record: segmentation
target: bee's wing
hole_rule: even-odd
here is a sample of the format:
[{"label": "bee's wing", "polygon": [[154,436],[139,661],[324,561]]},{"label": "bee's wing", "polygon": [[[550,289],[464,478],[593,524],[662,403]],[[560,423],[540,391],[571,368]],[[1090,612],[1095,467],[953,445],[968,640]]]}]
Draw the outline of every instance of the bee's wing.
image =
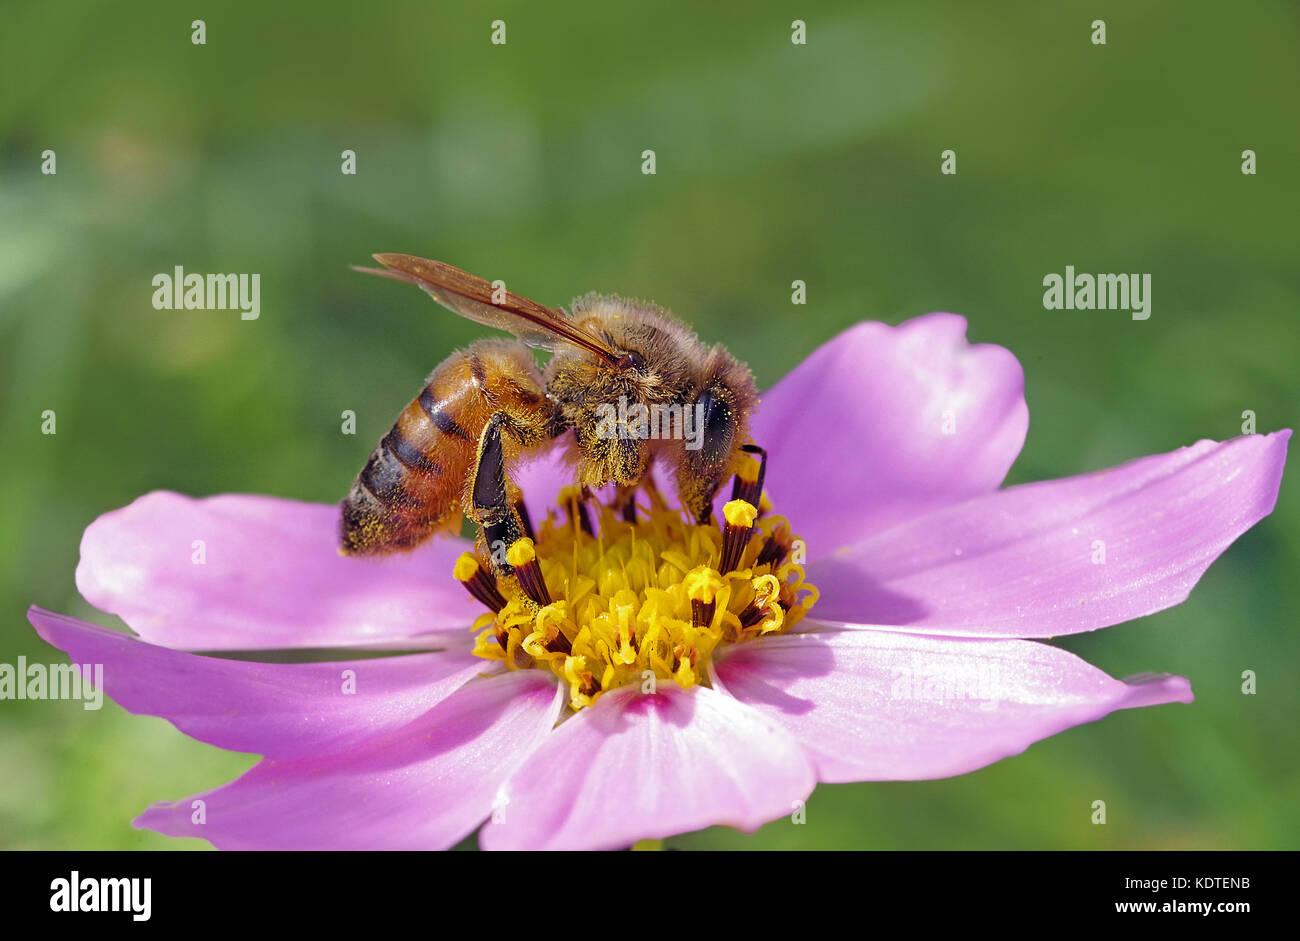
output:
[{"label": "bee's wing", "polygon": [[417,285],[443,306],[465,318],[481,324],[510,332],[529,345],[550,350],[564,342],[586,349],[614,365],[619,355],[600,337],[572,321],[562,309],[554,309],[507,291],[498,303],[493,302],[494,289],[490,282],[445,263],[403,254],[385,253],[372,256],[386,267],[382,269],[354,267],[357,271],[389,277]]}]

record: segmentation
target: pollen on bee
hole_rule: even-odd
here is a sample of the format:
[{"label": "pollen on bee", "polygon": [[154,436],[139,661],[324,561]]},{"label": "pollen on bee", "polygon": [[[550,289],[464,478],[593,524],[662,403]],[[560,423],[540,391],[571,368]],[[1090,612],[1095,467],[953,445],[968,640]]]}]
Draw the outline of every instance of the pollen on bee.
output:
[{"label": "pollen on bee", "polygon": [[[722,647],[790,630],[816,601],[817,593],[799,565],[786,560],[793,540],[787,520],[761,511],[757,502],[767,501],[752,490],[761,475],[748,470],[751,500],[735,498],[724,506],[722,525],[696,523],[647,486],[649,505],[636,514],[625,514],[627,493],[616,494],[609,506],[574,486],[560,495],[558,513],[550,513],[532,538],[520,536],[505,551],[511,575],[497,577],[470,552],[457,561],[454,576],[490,609],[475,623],[480,632],[473,651],[480,656],[504,662],[508,669],[549,669],[568,689],[572,709],[588,707],[608,690],[644,681],[645,670],[686,687],[708,684],[713,655]],[[575,514],[575,504],[593,512],[587,527]]]}]

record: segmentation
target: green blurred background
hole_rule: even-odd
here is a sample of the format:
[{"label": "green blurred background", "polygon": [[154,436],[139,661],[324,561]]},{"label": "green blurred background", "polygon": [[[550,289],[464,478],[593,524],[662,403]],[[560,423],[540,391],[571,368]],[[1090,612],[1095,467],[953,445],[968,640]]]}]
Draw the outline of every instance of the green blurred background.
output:
[{"label": "green blurred background", "polygon": [[[1295,425],[1297,417],[1300,16],[1294,3],[1115,2],[722,4],[218,2],[7,2],[0,13],[0,612],[0,661],[63,662],[25,623],[30,602],[111,624],[78,599],[73,580],[81,530],[97,516],[157,487],[197,494],[239,490],[334,502],[432,365],[484,331],[438,311],[426,298],[348,271],[378,250],[440,257],[550,304],[595,289],[655,298],[748,361],[766,388],[835,332],[862,318],[896,322],[935,309],[966,314],[972,339],[1008,346],[1026,367],[1031,430],[1010,483],[1062,476],[1240,431],[1243,409],[1256,412],[1260,432]],[[680,847],[1078,848],[1295,848],[1300,847],[1296,559],[1300,501],[1288,480],[1276,511],[1216,562],[1183,607],[1062,644],[1117,676],[1164,669],[1191,677],[1197,703],[1119,713],[966,777],[926,783],[821,786],[801,827],[782,819],[749,837],[721,827],[669,841]],[[178,798],[233,778],[255,760],[192,742],[163,721],[67,703],[0,702],[0,846],[15,848],[207,847],[132,829],[128,822],[153,800]],[[1080,270],[1152,273],[1152,315],[1043,310],[1041,278],[1069,264]],[[153,310],[151,277],[176,265],[198,272],[260,272],[262,317],[245,323],[236,312]],[[1240,694],[1242,670],[1258,670],[1259,695]],[[790,306],[792,280],[808,282],[808,306]],[[941,150],[957,151],[957,176],[939,174]],[[1092,800],[1107,800],[1108,825],[1089,824]],[[341,410],[357,411],[358,435],[340,435]],[[507,45],[489,44],[491,20],[507,21]],[[192,18],[206,19],[207,45],[190,44]],[[39,173],[42,150],[57,151],[57,176]],[[57,411],[58,435],[40,434],[42,410]],[[791,45],[792,19],[807,20],[807,45]],[[1239,172],[1244,149],[1258,152],[1258,175]],[[1107,45],[1090,43],[1092,20],[1107,21]],[[340,174],[342,150],[357,152],[357,175]],[[657,175],[641,174],[643,149],[657,151]]]}]

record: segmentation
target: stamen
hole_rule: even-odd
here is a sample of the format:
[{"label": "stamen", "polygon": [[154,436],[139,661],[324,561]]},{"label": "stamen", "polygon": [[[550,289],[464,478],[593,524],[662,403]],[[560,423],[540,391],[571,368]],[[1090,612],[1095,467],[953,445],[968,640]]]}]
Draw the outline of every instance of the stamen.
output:
[{"label": "stamen", "polygon": [[636,487],[620,485],[616,490],[614,500],[614,508],[619,511],[620,517],[624,522],[635,523],[637,519],[637,514],[635,502]]},{"label": "stamen", "polygon": [[718,572],[703,566],[690,570],[683,582],[687,595],[691,602],[693,627],[700,629],[712,624],[716,608],[716,598],[724,583]]},{"label": "stamen", "polygon": [[477,557],[471,553],[464,551],[456,561],[453,571],[453,576],[464,585],[469,594],[482,603],[494,613],[499,613],[506,604],[505,598],[501,595],[494,575],[482,566]]},{"label": "stamen", "polygon": [[748,454],[758,454],[759,458],[745,460],[737,472],[733,484],[732,500],[742,500],[756,507],[760,505],[766,468],[767,454],[765,450],[754,445],[744,445],[741,450]]},{"label": "stamen", "polygon": [[723,545],[718,572],[724,575],[732,571],[739,565],[752,535],[754,522],[757,516],[757,509],[752,503],[738,499],[728,502],[724,507],[725,525],[723,531]]},{"label": "stamen", "polygon": [[521,589],[536,604],[543,607],[553,603],[537,561],[534,540],[525,536],[520,538],[507,548],[506,561],[513,568]]},{"label": "stamen", "polygon": [[779,565],[784,561],[789,552],[792,545],[789,528],[783,524],[774,531],[766,540],[755,561],[755,566],[768,565]]},{"label": "stamen", "polygon": [[773,627],[779,627],[783,619],[783,613],[780,605],[771,605],[772,600],[780,595],[781,587],[779,580],[770,574],[766,574],[752,580],[754,597],[737,617],[743,628],[750,628],[762,622],[767,615],[776,614],[778,619]]},{"label": "stamen", "polygon": [[666,510],[668,507],[666,500],[660,492],[651,473],[649,465],[640,483],[641,488],[644,489],[650,501],[652,512]]},{"label": "stamen", "polygon": [[[567,655],[573,651],[571,643],[564,633],[560,625],[563,620],[563,601],[559,605],[545,606],[538,614],[534,622],[536,630],[530,637],[530,641],[534,641],[541,645],[542,649],[548,652],[559,652]],[[554,621],[554,636],[549,635],[548,621]]]},{"label": "stamen", "polygon": [[[726,505],[722,529],[688,519],[677,505],[670,506],[648,478],[641,480],[646,493],[630,520],[622,491],[608,505],[573,487],[565,490],[559,502],[569,513],[548,513],[533,536],[519,536],[515,524],[501,569],[513,575],[496,574],[472,554],[457,563],[456,577],[490,608],[476,622],[475,655],[502,663],[508,670],[535,669],[550,671],[567,689],[572,710],[589,707],[610,689],[645,683],[647,675],[688,688],[709,684],[714,653],[721,647],[791,630],[816,601],[817,590],[805,581],[802,567],[788,560],[794,540],[787,522],[780,516],[762,517],[756,504],[740,498]],[[586,510],[591,525],[583,526],[581,508]],[[771,506],[758,490],[760,505]]]},{"label": "stamen", "polygon": [[512,507],[519,518],[522,534],[535,541],[536,537],[527,508],[522,498],[513,502]]},{"label": "stamen", "polygon": [[593,529],[586,502],[592,495],[587,487],[568,486],[561,490],[559,501],[568,510],[570,523],[589,535],[593,535]]}]

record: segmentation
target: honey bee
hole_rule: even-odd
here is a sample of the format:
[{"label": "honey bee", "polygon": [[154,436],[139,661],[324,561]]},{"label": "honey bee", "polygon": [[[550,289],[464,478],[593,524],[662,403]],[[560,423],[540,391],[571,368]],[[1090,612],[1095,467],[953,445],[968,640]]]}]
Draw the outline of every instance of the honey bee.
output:
[{"label": "honey bee", "polygon": [[[721,345],[707,346],[686,326],[656,305],[592,293],[574,300],[570,311],[544,306],[445,263],[402,254],[376,254],[381,267],[356,269],[417,285],[447,309],[477,323],[507,331],[515,337],[481,340],[443,360],[373,451],[342,505],[341,545],[346,554],[369,555],[411,549],[439,531],[457,528],[465,515],[478,525],[481,546],[509,546],[532,530],[519,491],[511,481],[511,470],[565,435],[576,486],[584,493],[613,484],[625,518],[635,518],[633,496],[640,485],[651,486],[650,467],[659,461],[672,473],[682,508],[702,524],[711,520],[713,500],[721,485],[756,448],[748,441],[749,417],[759,398],[751,372]],[[624,418],[630,412],[697,418],[694,441],[684,435],[654,436],[644,425]],[[552,354],[543,371],[538,369],[530,346]],[[489,552],[499,573],[511,574],[499,553]]]}]

